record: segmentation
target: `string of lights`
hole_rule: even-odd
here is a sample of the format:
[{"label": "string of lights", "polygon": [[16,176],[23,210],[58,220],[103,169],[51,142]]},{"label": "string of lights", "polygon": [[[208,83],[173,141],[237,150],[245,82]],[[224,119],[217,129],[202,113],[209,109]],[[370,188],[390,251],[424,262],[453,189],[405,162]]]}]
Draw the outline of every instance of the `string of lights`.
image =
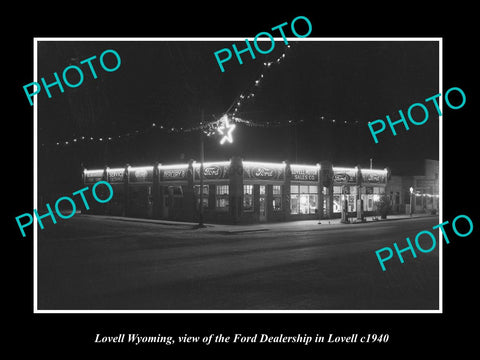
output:
[{"label": "string of lights", "polygon": [[[168,126],[154,122],[150,125],[146,127],[133,130],[129,132],[117,135],[97,136],[80,136],[55,141],[55,146],[67,146],[79,143],[105,143],[112,142],[144,134],[149,133],[153,130],[169,133],[184,133],[198,131],[202,131],[208,136],[214,135],[226,118],[233,123],[241,124],[250,127],[260,127],[264,128],[271,127],[289,126],[305,121],[301,120],[298,121],[290,120],[286,124],[278,121],[255,122],[237,116],[240,112],[242,106],[254,99],[257,91],[264,80],[268,71],[273,67],[280,64],[284,61],[291,47],[290,43],[281,54],[274,60],[264,62],[259,75],[248,88],[237,96],[226,111],[219,117],[211,121],[201,122],[194,126],[186,128],[172,126]],[[333,124],[340,123],[354,125],[359,124],[358,120],[354,121],[339,121],[335,119],[327,119],[324,115],[314,120],[319,120],[323,123],[329,123]],[[45,147],[44,142],[40,146]]]},{"label": "string of lights", "polygon": [[[209,122],[200,122],[198,125],[187,128],[166,126],[153,123],[147,128],[139,129],[126,133],[114,136],[101,136],[103,137],[84,136],[76,137],[64,140],[56,140],[56,146],[69,145],[82,142],[109,142],[149,132],[154,128],[163,130],[169,133],[176,133],[198,131],[202,131],[209,136],[213,135],[217,130],[225,118],[225,116],[234,123],[239,123],[251,127],[272,127],[283,126],[279,121],[269,121],[262,123],[255,122],[243,119],[237,116],[241,106],[248,100],[253,99],[257,90],[265,76],[266,71],[270,69],[273,65],[278,65],[286,58],[286,50],[290,49],[291,45],[287,45],[286,48],[278,58],[272,61],[263,62],[263,68],[259,75],[248,89],[237,96],[225,113],[222,114],[219,118]],[[45,147],[45,144],[40,145]]]},{"label": "string of lights", "polygon": [[[107,143],[135,137],[135,136],[149,133],[153,130],[163,131],[167,133],[184,133],[202,130],[208,136],[213,135],[221,124],[223,120],[219,119],[201,124],[200,122],[198,126],[188,128],[164,126],[153,123],[149,126],[145,128],[132,131],[118,135],[96,136],[79,136],[72,138],[61,140],[57,140],[53,145],[59,147],[82,143],[99,143],[103,142]],[[288,122],[273,121],[269,121],[261,123],[251,121],[235,116],[230,116],[228,117],[232,122],[241,124],[250,127],[269,128],[286,126],[290,126],[305,122],[304,120],[288,120]],[[318,118],[313,120],[324,124],[356,126],[360,125],[358,120],[352,121],[331,119],[321,116]],[[47,146],[44,142],[40,145],[43,147]]]},{"label": "string of lights", "polygon": [[235,117],[244,103],[254,98],[258,89],[263,81],[266,74],[273,66],[278,65],[286,58],[287,51],[292,47],[289,43],[285,48],[281,55],[278,56],[278,58],[272,61],[268,61],[264,62],[262,70],[251,86],[244,92],[240,94],[233,102],[232,104],[226,112],[228,114],[233,107],[232,116]]},{"label": "string of lights", "polygon": [[[202,130],[209,136],[216,132],[218,127],[222,124],[222,118],[214,121],[203,123],[200,122],[198,126],[188,128],[178,127],[172,127],[156,124],[158,123],[152,123],[149,127],[134,130],[124,134],[103,136],[79,136],[63,140],[57,140],[55,143],[56,146],[65,146],[80,143],[109,142],[119,141],[118,140],[131,138],[135,136],[149,133],[153,130],[159,131],[163,131],[167,133],[184,133]],[[258,123],[237,117],[229,117],[230,120],[250,127],[267,127],[282,126],[285,125],[278,121],[268,121],[264,123]],[[43,142],[42,147],[46,146]]]}]

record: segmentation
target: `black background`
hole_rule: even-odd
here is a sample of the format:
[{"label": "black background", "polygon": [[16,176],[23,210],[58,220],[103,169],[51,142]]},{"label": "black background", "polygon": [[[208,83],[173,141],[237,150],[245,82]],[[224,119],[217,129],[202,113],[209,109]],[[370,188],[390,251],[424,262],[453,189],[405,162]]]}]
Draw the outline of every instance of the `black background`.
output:
[{"label": "black background", "polygon": [[[476,336],[475,328],[477,272],[478,219],[475,215],[478,202],[476,177],[478,148],[474,146],[477,115],[475,108],[479,92],[473,83],[478,77],[474,62],[477,44],[474,30],[473,7],[443,7],[438,2],[421,6],[402,2],[379,6],[369,3],[359,3],[355,7],[344,3],[334,7],[320,2],[314,6],[292,7],[290,3],[266,5],[266,12],[257,5],[242,3],[222,3],[216,6],[200,5],[196,8],[183,2],[178,10],[160,3],[112,3],[104,9],[88,3],[64,5],[35,6],[11,12],[12,22],[2,24],[4,32],[3,71],[6,81],[2,92],[4,109],[3,174],[4,192],[11,195],[5,220],[9,234],[3,239],[8,245],[3,254],[5,260],[3,297],[9,305],[3,307],[9,322],[3,322],[5,346],[14,350],[18,357],[32,352],[39,356],[62,358],[78,355],[101,356],[140,356],[160,358],[176,356],[182,351],[192,351],[192,357],[224,351],[232,354],[241,351],[284,353],[287,349],[302,357],[308,353],[317,357],[334,354],[340,357],[343,351],[353,350],[356,355],[376,353],[382,356],[397,354],[406,356],[433,355],[448,349],[461,349],[464,355],[473,347]],[[312,37],[444,37],[444,90],[456,85],[463,89],[467,97],[466,106],[459,110],[451,110],[444,106],[443,129],[443,219],[450,221],[459,214],[469,215],[476,227],[468,238],[458,238],[451,232],[451,243],[443,248],[444,255],[443,314],[186,314],[33,314],[33,238],[21,238],[14,217],[31,210],[33,202],[33,110],[26,101],[22,86],[33,80],[33,37],[99,36],[104,37],[251,36],[300,15],[308,17],[313,27]],[[137,332],[146,335],[160,334],[175,336],[186,334],[197,336],[221,333],[225,335],[262,333],[294,335],[298,333],[348,335],[352,333],[390,333],[389,344],[310,345],[262,344],[251,345],[217,344],[208,346],[175,344],[169,347],[157,344],[134,346],[127,344],[94,344],[95,333],[110,335]]]}]

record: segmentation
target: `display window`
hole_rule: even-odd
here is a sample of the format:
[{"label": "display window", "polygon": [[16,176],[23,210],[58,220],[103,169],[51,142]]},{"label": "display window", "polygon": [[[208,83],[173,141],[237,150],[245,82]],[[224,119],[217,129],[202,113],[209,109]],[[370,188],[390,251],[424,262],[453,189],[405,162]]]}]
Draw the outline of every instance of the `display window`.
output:
[{"label": "display window", "polygon": [[253,211],[253,185],[243,185],[243,210],[246,211]]},{"label": "display window", "polygon": [[318,186],[314,185],[291,185],[290,193],[291,193],[290,205],[291,207],[291,214],[316,214],[318,207]]},{"label": "display window", "polygon": [[216,208],[219,210],[228,210],[229,202],[229,185],[216,185]]},{"label": "display window", "polygon": [[342,203],[345,199],[345,194],[344,196],[342,192],[343,190],[343,186],[333,186],[333,213],[341,213],[342,209]]},{"label": "display window", "polygon": [[281,211],[282,209],[282,198],[281,185],[273,185],[273,197],[272,201],[273,205],[273,210],[276,211]]},{"label": "display window", "polygon": [[371,187],[366,187],[365,190],[366,194],[362,194],[363,204],[364,202],[363,207],[364,211],[375,211],[376,207],[375,203],[380,200],[380,195],[384,192],[384,188],[382,187],[373,187],[369,186]]},{"label": "display window", "polygon": [[353,212],[357,211],[357,186],[334,186],[333,189],[334,194],[333,197],[333,213],[340,213],[342,210],[342,203],[347,200],[347,212]]}]

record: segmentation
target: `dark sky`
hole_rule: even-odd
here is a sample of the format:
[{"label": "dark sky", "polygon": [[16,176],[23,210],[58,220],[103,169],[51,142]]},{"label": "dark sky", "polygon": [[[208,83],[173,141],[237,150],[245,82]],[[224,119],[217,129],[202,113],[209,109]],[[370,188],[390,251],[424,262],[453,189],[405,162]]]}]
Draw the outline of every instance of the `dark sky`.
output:
[{"label": "dark sky", "polygon": [[[406,112],[409,106],[438,93],[438,46],[436,42],[410,41],[371,42],[363,41],[292,41],[290,50],[280,40],[270,55],[256,54],[256,60],[243,54],[244,64],[240,65],[234,57],[225,65],[225,73],[221,72],[212,53],[231,45],[233,41],[83,42],[73,41],[57,42],[43,41],[38,46],[38,75],[51,82],[55,71],[60,75],[65,67],[95,55],[97,59],[94,63],[99,78],[92,79],[87,65],[80,65],[85,75],[84,83],[75,89],[66,87],[63,94],[56,88],[52,88],[52,98],[48,99],[44,91],[37,96],[39,103],[39,144],[46,144],[39,151],[39,168],[58,168],[63,163],[73,169],[79,168],[81,163],[88,167],[135,165],[143,165],[158,161],[164,163],[184,162],[190,158],[198,159],[199,132],[171,134],[150,127],[153,121],[158,125],[189,128],[200,123],[202,108],[207,122],[216,119],[228,109],[237,96],[249,89],[255,88],[255,100],[243,103],[238,116],[259,123],[278,121],[283,126],[264,128],[237,125],[234,144],[219,146],[217,137],[206,140],[206,160],[226,160],[235,154],[249,160],[270,161],[289,160],[300,163],[314,163],[327,159],[339,166],[369,166],[369,158],[373,158],[374,168],[388,166],[400,173],[418,173],[418,164],[425,158],[438,159],[438,118],[432,111],[428,122],[421,126],[411,126],[407,132],[399,124],[396,137],[388,129],[379,136],[380,144],[375,144],[367,126],[368,122],[390,115],[393,120],[399,119],[398,110]],[[115,49],[121,57],[121,66],[116,72],[105,72],[98,63],[98,58],[105,49]],[[83,136],[103,137],[127,134],[133,134],[115,141],[55,146],[56,142]],[[283,62],[266,70],[264,62],[275,59],[286,51]],[[265,74],[259,87],[251,87],[260,74]],[[236,41],[238,48],[244,48],[242,42]]]}]

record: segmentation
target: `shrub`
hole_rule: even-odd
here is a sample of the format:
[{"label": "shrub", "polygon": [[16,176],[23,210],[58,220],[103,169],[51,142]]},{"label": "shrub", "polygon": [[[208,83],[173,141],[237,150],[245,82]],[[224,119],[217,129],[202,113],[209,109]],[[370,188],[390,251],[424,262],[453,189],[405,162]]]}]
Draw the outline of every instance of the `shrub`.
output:
[{"label": "shrub", "polygon": [[386,219],[391,209],[391,207],[390,200],[388,196],[384,194],[382,194],[379,200],[375,202],[376,212],[376,213],[380,214],[380,215],[382,219]]}]

